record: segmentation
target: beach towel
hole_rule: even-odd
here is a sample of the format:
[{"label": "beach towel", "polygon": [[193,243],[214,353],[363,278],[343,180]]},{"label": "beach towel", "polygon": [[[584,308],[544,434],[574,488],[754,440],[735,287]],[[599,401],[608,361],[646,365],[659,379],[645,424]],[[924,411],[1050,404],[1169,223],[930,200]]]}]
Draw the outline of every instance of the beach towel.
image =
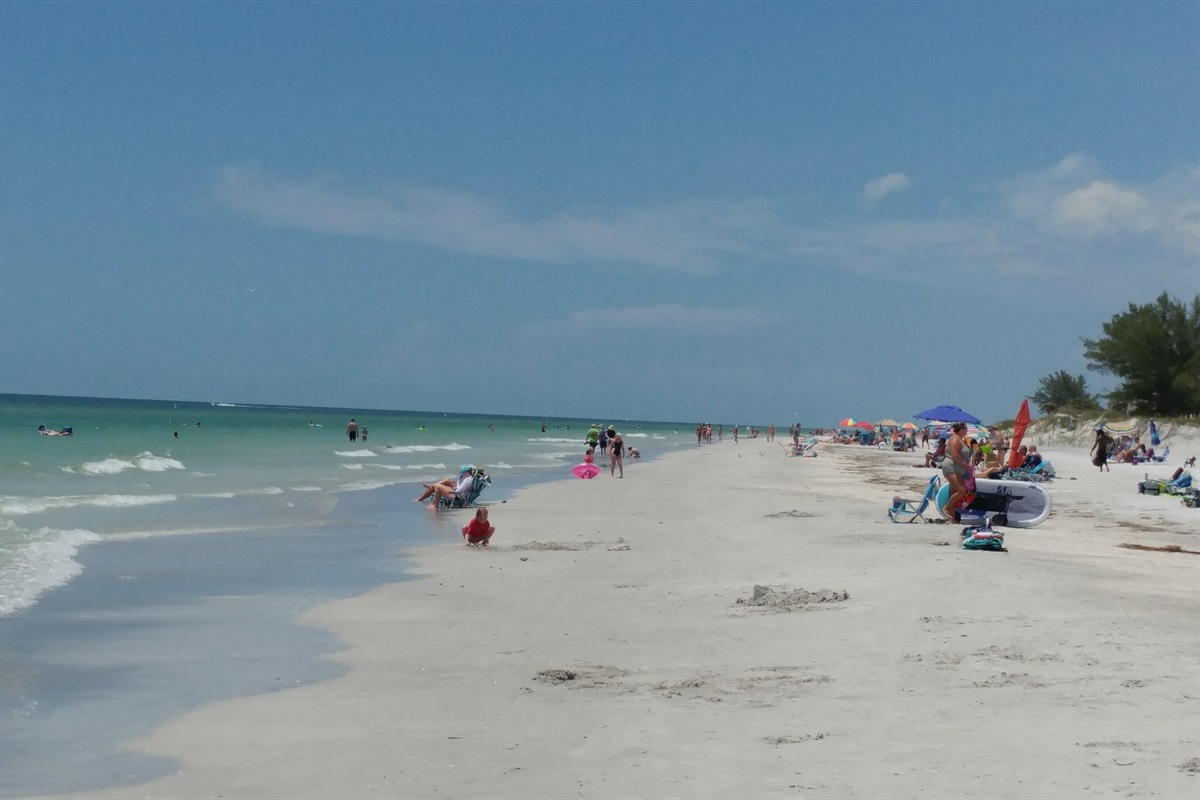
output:
[{"label": "beach towel", "polygon": [[965,527],[960,534],[962,541],[962,549],[971,550],[1005,551],[1003,531],[997,531],[989,525]]}]

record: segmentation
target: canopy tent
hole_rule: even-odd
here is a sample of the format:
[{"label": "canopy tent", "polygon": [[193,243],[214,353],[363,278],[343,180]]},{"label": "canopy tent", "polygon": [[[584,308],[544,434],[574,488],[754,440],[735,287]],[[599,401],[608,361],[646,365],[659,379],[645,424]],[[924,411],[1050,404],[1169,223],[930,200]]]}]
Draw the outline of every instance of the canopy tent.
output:
[{"label": "canopy tent", "polygon": [[890,418],[886,418],[875,423],[881,427],[898,427],[900,423]]},{"label": "canopy tent", "polygon": [[956,406],[941,405],[913,415],[915,418],[941,422],[964,422],[976,424],[981,424],[981,420]]}]

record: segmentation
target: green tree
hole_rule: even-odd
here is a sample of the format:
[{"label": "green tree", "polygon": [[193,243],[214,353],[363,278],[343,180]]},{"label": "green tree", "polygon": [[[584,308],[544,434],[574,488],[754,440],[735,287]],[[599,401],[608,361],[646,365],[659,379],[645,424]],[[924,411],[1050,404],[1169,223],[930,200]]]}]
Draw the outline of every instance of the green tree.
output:
[{"label": "green tree", "polygon": [[1173,299],[1164,291],[1154,302],[1144,305],[1129,304],[1128,311],[1116,315],[1103,326],[1104,336],[1098,339],[1084,339],[1084,352],[1091,370],[1115,375],[1124,382],[1108,396],[1113,406],[1133,414],[1165,416],[1192,416],[1200,414],[1200,294],[1190,304]]},{"label": "green tree", "polygon": [[1094,410],[1099,408],[1096,398],[1088,392],[1084,375],[1073,376],[1062,369],[1052,374],[1044,377],[1039,382],[1039,388],[1030,398],[1046,413],[1054,413],[1063,409]]}]

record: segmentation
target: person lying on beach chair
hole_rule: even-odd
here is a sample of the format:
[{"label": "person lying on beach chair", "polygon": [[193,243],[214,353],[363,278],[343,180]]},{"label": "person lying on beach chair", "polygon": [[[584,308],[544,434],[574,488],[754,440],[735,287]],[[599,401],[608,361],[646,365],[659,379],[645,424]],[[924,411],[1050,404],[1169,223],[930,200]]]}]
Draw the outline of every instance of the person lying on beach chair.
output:
[{"label": "person lying on beach chair", "polygon": [[453,491],[457,484],[457,479],[453,476],[447,476],[435,482],[423,484],[424,491],[419,497],[414,499],[415,502],[421,502],[427,500],[435,494],[435,487],[440,485]]},{"label": "person lying on beach chair", "polygon": [[455,492],[438,498],[438,507],[447,508],[478,507],[477,501],[480,495],[491,483],[491,479],[482,468],[470,467],[472,480],[469,487],[461,491],[456,491],[465,482],[460,480]]},{"label": "person lying on beach chair", "polygon": [[436,508],[442,505],[453,506],[467,503],[475,484],[475,477],[473,468],[469,466],[463,466],[460,470],[458,478],[452,487],[440,482],[432,485],[432,492],[433,502],[430,503],[429,508]]}]

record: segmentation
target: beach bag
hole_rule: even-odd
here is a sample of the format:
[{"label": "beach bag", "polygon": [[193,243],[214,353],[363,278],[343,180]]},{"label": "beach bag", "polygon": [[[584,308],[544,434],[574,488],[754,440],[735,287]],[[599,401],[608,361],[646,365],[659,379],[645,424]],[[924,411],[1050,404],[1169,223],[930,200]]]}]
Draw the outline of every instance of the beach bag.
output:
[{"label": "beach bag", "polygon": [[989,525],[965,527],[961,532],[962,548],[968,550],[1005,551],[1003,531],[997,531]]}]

